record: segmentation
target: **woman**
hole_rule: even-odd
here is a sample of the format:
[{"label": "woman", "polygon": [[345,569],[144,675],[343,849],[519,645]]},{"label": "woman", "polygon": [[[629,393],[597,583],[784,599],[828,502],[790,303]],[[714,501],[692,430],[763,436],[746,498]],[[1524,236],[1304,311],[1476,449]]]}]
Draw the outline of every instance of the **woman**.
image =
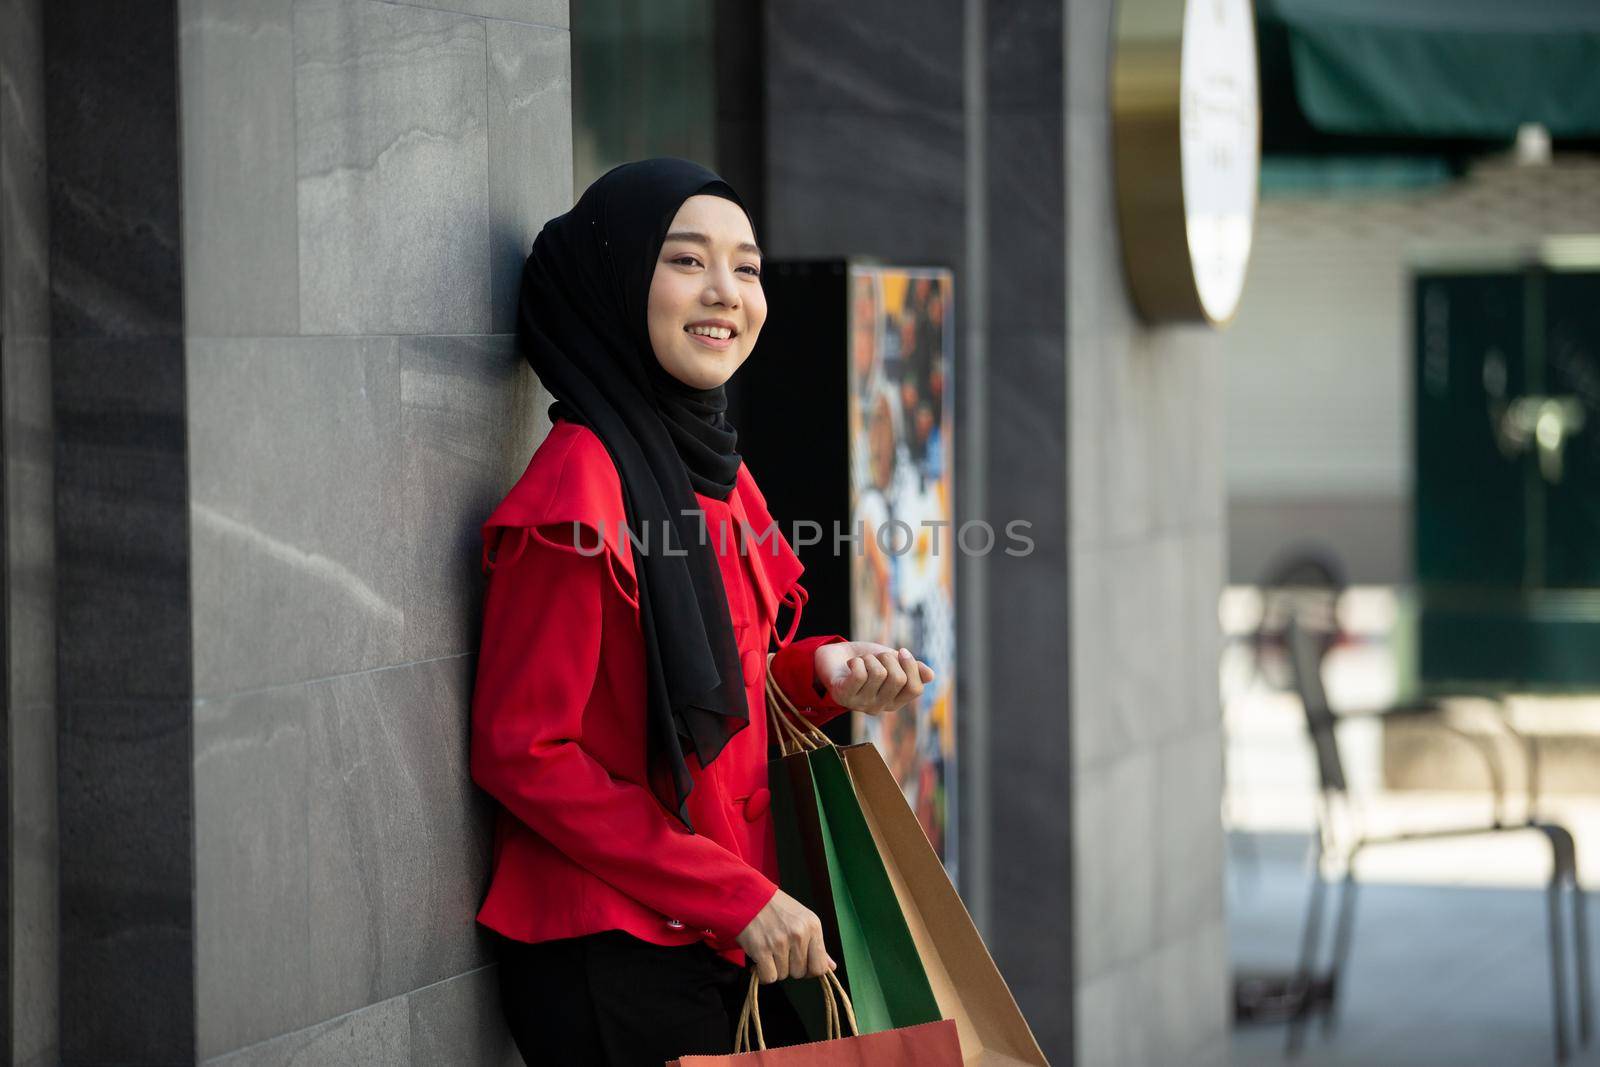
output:
[{"label": "woman", "polygon": [[[491,885],[477,919],[499,935],[503,1002],[513,1035],[527,1063],[650,1065],[691,1053],[729,1052],[747,963],[767,982],[832,970],[817,917],[779,888],[766,773],[765,671],[816,724],[850,709],[878,715],[913,702],[934,673],[907,651],[831,635],[793,640],[806,592],[797,580],[802,569],[737,451],[723,385],[750,354],[767,313],[753,228],[735,192],[714,174],[686,160],[652,159],[617,167],[593,183],[572,210],[545,225],[524,267],[518,341],[555,402],[552,429],[519,481],[484,526],[484,564],[490,575],[473,708],[472,777],[500,802]],[[794,612],[775,655],[767,652],[782,603]],[[776,1024],[799,1040],[792,1015]]]}]

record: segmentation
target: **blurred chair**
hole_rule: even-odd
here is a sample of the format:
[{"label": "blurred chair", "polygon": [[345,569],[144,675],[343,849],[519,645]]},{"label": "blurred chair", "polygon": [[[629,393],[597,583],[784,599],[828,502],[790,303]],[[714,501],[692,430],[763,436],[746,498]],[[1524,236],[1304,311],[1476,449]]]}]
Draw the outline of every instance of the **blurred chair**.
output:
[{"label": "blurred chair", "polygon": [[[1573,837],[1564,826],[1536,818],[1537,784],[1535,752],[1501,715],[1495,717],[1497,727],[1518,742],[1526,764],[1527,802],[1520,819],[1506,816],[1503,769],[1494,740],[1452,723],[1449,709],[1431,700],[1371,711],[1336,713],[1329,706],[1322,679],[1323,660],[1339,638],[1336,609],[1343,584],[1336,565],[1326,558],[1307,554],[1291,561],[1277,573],[1263,620],[1263,631],[1280,629],[1294,687],[1300,698],[1315,753],[1320,783],[1311,888],[1294,987],[1301,994],[1289,1024],[1288,1054],[1298,1053],[1311,1015],[1320,1009],[1326,1034],[1335,1023],[1341,973],[1350,952],[1356,896],[1354,860],[1364,849],[1454,837],[1513,832],[1537,832],[1549,842],[1553,863],[1547,898],[1556,1062],[1566,1062],[1569,1050],[1561,890],[1567,887],[1571,899],[1579,1042],[1587,1046],[1590,1035],[1590,995],[1583,891],[1578,882]],[[1364,833],[1360,798],[1349,791],[1336,737],[1339,722],[1375,718],[1386,720],[1428,721],[1471,745],[1484,760],[1489,776],[1492,810],[1485,822],[1384,834]],[[1324,973],[1317,972],[1329,869],[1342,876],[1330,964]]]}]

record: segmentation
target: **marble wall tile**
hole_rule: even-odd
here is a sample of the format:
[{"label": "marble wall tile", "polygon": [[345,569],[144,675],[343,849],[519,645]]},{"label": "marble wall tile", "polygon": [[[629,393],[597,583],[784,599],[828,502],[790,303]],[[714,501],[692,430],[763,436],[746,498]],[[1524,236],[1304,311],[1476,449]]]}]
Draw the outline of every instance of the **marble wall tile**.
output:
[{"label": "marble wall tile", "polygon": [[1152,751],[1142,748],[1117,761],[1077,776],[1072,824],[1073,837],[1075,978],[1079,985],[1147,952],[1154,942],[1155,884],[1159,869],[1154,816],[1157,762]]},{"label": "marble wall tile", "polygon": [[404,575],[405,657],[414,660],[475,651],[480,631],[483,588],[480,527],[523,471],[549,426],[544,413],[549,401],[509,335],[467,338],[418,337],[401,340],[401,396],[404,441]]},{"label": "marble wall tile", "polygon": [[7,32],[0,39],[0,190],[0,263],[5,283],[0,291],[0,331],[8,343],[17,338],[43,338],[49,336],[48,205],[45,165],[45,105],[41,0],[8,0],[3,9]]},{"label": "marble wall tile", "polygon": [[398,662],[403,658],[402,464],[407,451],[402,436],[398,343],[393,337],[190,341],[189,373],[196,687],[200,696],[321,677]]},{"label": "marble wall tile", "polygon": [[[1097,545],[1103,541],[1106,524],[1102,502],[1109,491],[1106,486],[1106,454],[1109,448],[1102,379],[1107,372],[1107,351],[1098,334],[1075,329],[1070,335],[1068,345],[1068,447],[1070,471],[1069,488],[1070,496],[1069,519],[1072,543],[1076,548]],[[1079,317],[1074,309],[1074,322]]]},{"label": "marble wall tile", "polygon": [[1144,429],[1150,440],[1151,476],[1151,529],[1167,534],[1188,529],[1194,505],[1197,429],[1202,414],[1196,406],[1195,386],[1202,353],[1183,344],[1182,330],[1164,329],[1148,337],[1151,374],[1150,422]]},{"label": "marble wall tile", "polygon": [[412,1064],[410,1015],[407,997],[396,997],[332,1019],[322,1024],[287,1034],[224,1056],[204,1061],[208,1067],[310,1067],[323,1064],[338,1064],[342,1067],[394,1067]]},{"label": "marble wall tile", "polygon": [[488,53],[488,154],[490,269],[492,300],[491,330],[496,333],[515,333],[522,266],[539,231],[548,220],[568,210],[574,202],[572,163],[570,34],[565,30],[495,21],[486,24]]},{"label": "marble wall tile", "polygon": [[299,330],[294,69],[291,0],[181,0],[179,5],[182,99],[185,314],[189,336],[254,336],[296,334]]},{"label": "marble wall tile", "polygon": [[1,396],[4,403],[4,439],[7,575],[7,636],[10,643],[8,679],[10,701],[51,704],[55,696],[55,532],[51,346],[48,339],[4,336]]},{"label": "marble wall tile", "polygon": [[1086,705],[1074,710],[1074,754],[1077,767],[1085,768],[1182,731],[1192,723],[1199,697],[1189,689],[1190,636],[1185,628],[1190,617],[1185,607],[1181,541],[1165,539],[1123,547],[1087,548],[1074,551],[1075,694],[1082,694]]},{"label": "marble wall tile", "polygon": [[[1166,697],[1165,678],[1181,660],[1180,648],[1170,645],[1170,637],[1157,636],[1169,630],[1161,616],[1165,594],[1157,568],[1159,555],[1153,541],[1137,541],[1108,545],[1100,558],[1106,570],[1103,587],[1106,594],[1100,625],[1106,627],[1106,655],[1110,701],[1107,711],[1114,719],[1125,752],[1151,745],[1158,738],[1163,720],[1159,703]],[[1079,620],[1080,625],[1095,625],[1092,620]]]},{"label": "marble wall tile", "polygon": [[1076,1028],[1073,1064],[1125,1067],[1124,1061],[1116,1059],[1120,1035],[1117,1030],[1119,1003],[1118,975],[1113,971],[1093,979],[1079,980],[1075,988],[1074,1009]]},{"label": "marble wall tile", "polygon": [[1222,786],[1222,745],[1220,728],[1200,730],[1162,745],[1156,752],[1157,771],[1155,825],[1159,862],[1157,874],[1156,917],[1157,937],[1178,940],[1192,932],[1199,924],[1220,919],[1223,913],[1223,839],[1219,809]]},{"label": "marble wall tile", "polygon": [[1067,258],[1062,239],[1066,206],[1062,194],[1065,126],[1058,110],[1053,112],[992,115],[987,122],[988,198],[988,313],[994,331],[1038,330],[1063,340],[1066,328]]},{"label": "marble wall tile", "polygon": [[500,1003],[497,967],[488,966],[413,992],[408,998],[410,1005],[412,1067],[427,1067],[447,1063],[471,1064],[477,1067],[522,1067],[523,1062],[511,1039]]},{"label": "marble wall tile", "polygon": [[963,11],[959,0],[942,0],[910,10],[892,0],[858,0],[852,3],[767,5],[767,81],[770,104],[780,109],[805,109],[817,112],[886,116],[939,113],[959,115],[963,105]]},{"label": "marble wall tile", "polygon": [[901,264],[961,266],[964,233],[964,140],[960,114],[887,116],[780,111],[768,106],[768,220],[764,248],[770,256],[793,258],[870,254]]},{"label": "marble wall tile", "polygon": [[1183,540],[1183,567],[1185,587],[1183,614],[1189,661],[1186,676],[1191,696],[1192,725],[1201,728],[1215,727],[1221,720],[1219,668],[1224,642],[1218,611],[1225,573],[1225,534],[1213,531],[1198,531]]},{"label": "marble wall tile", "polygon": [[[1110,120],[1106,115],[1086,116],[1072,111],[1066,119],[1066,153],[1070,175],[1067,185],[1068,234],[1066,243],[1071,329],[1073,336],[1126,341],[1141,331],[1126,285],[1115,196]],[[1097,166],[1084,165],[1083,161],[1099,162]]]},{"label": "marble wall tile", "polygon": [[539,26],[565,29],[570,26],[569,0],[395,0],[395,2],[408,2],[420,7],[432,8]]},{"label": "marble wall tile", "polygon": [[237,696],[197,700],[194,707],[195,892],[198,1056],[206,1058],[305,1026],[321,1014],[310,998],[309,885],[307,813],[306,685],[264,689]]},{"label": "marble wall tile", "polygon": [[468,765],[468,711],[474,659],[460,656],[334,678],[313,688],[308,722],[310,871],[318,902],[311,915],[312,995],[325,1012],[348,1010],[455,975],[487,962],[487,947],[475,924],[488,866],[490,811],[486,798],[472,786]]},{"label": "marble wall tile", "polygon": [[1105,499],[1104,532],[1108,543],[1119,544],[1150,537],[1154,530],[1155,463],[1152,425],[1157,367],[1149,346],[1136,336],[1131,347],[1119,351],[1115,345],[1107,345],[1110,355],[1102,382],[1103,415],[1106,421]]},{"label": "marble wall tile", "polygon": [[1191,522],[1198,527],[1220,531],[1226,529],[1228,505],[1227,496],[1226,427],[1227,423],[1225,347],[1221,333],[1212,332],[1195,344],[1196,377],[1192,402],[1200,413],[1191,447],[1191,469],[1193,476]]},{"label": "marble wall tile", "polygon": [[1113,696],[1117,673],[1110,652],[1116,646],[1105,619],[1119,589],[1104,549],[1076,547],[1071,554],[1070,579],[1071,694],[1070,716],[1072,767],[1078,775],[1116,759],[1128,751],[1135,735]]},{"label": "marble wall tile", "polygon": [[1074,1067],[1171,1067],[1167,1063],[1155,1058],[1156,1044],[1150,1017],[1158,976],[1147,960],[1136,960],[1080,982],[1075,999],[1078,1033],[1076,1054],[1071,1061]]},{"label": "marble wall tile", "polygon": [[8,709],[11,809],[11,921],[10,925],[12,1006],[11,1037],[15,1064],[44,1067],[59,1062],[58,1037],[59,928],[56,709],[49,703],[12,703]]},{"label": "marble wall tile", "polygon": [[[171,5],[158,8],[78,0],[43,3],[44,22],[51,297],[51,334],[57,338],[179,336],[183,330],[176,9]],[[115,131],[114,147],[107,144],[107,131]]]},{"label": "marble wall tile", "polygon": [[[1026,113],[1053,116],[1059,121],[1063,108],[1064,28],[1068,6],[1057,0],[1008,0],[983,4],[985,20],[986,105],[993,120],[998,114]],[[1043,188],[1061,188],[1059,181]]]},{"label": "marble wall tile", "polygon": [[114,702],[64,701],[59,710],[61,972],[60,976],[61,1054],[65,1063],[184,1062],[194,1057],[194,999],[192,885],[191,703],[185,699]]},{"label": "marble wall tile", "polygon": [[300,0],[294,9],[301,330],[306,333],[483,333],[490,327],[487,135],[486,36],[482,19],[372,0]]},{"label": "marble wall tile", "polygon": [[1110,115],[1110,79],[1113,55],[1115,8],[1113,0],[1065,3],[1067,95],[1069,109],[1073,114],[1101,118]]},{"label": "marble wall tile", "polygon": [[[992,895],[998,905],[983,932],[987,944],[1041,1047],[1049,1053],[1069,1047],[1071,1022],[1059,1008],[1071,996],[1074,925],[1068,898],[1057,889],[1071,884],[1072,853],[1067,816],[1072,801],[1060,793],[1017,783],[1038,781],[1020,772],[1005,779],[1013,792],[1031,794],[1030,811],[1017,812],[1011,804],[998,805],[989,824]],[[1011,731],[1017,727],[997,715],[997,731]]]},{"label": "marble wall tile", "polygon": [[58,715],[59,1054],[62,1062],[182,1062],[194,1056],[189,697],[191,689],[182,330],[176,11],[68,0],[41,5],[48,203],[51,359],[54,417]]},{"label": "marble wall tile", "polygon": [[1142,641],[1128,650],[1130,658],[1142,656],[1153,663],[1147,714],[1151,722],[1150,737],[1158,742],[1183,734],[1194,720],[1199,696],[1188,687],[1189,651],[1199,636],[1186,628],[1188,596],[1188,584],[1184,572],[1186,536],[1165,533],[1150,543],[1146,565],[1153,577],[1153,601]]},{"label": "marble wall tile", "polygon": [[1224,1001],[1219,995],[1224,985],[1209,974],[1212,967],[1227,969],[1226,958],[1211,959],[1206,947],[1215,923],[1194,929],[1156,949],[1147,962],[1154,974],[1154,996],[1145,1020],[1151,1035],[1153,1063],[1220,1067],[1227,1062],[1226,1029],[1217,1007]]},{"label": "marble wall tile", "polygon": [[[1066,394],[1066,350],[1063,336],[1040,331],[1014,332],[995,324],[987,335],[986,373],[988,377],[989,465],[996,475],[986,486],[988,518],[1004,544],[1005,523],[1017,518],[1032,523],[1025,533],[1036,542],[1031,555],[1022,559],[1049,559],[1058,564],[1066,560],[1068,433],[1063,418]],[[1006,565],[1012,557],[995,557],[990,566]],[[1042,595],[1061,595],[1061,587],[1041,591]],[[1057,601],[1052,610],[1064,611],[1064,604]]]},{"label": "marble wall tile", "polygon": [[152,337],[135,339],[57,338],[52,345],[55,435],[58,673],[61,700],[187,699],[191,687],[186,456],[184,416],[184,365],[181,339]]},{"label": "marble wall tile", "polygon": [[1200,926],[1193,934],[1187,959],[1189,996],[1193,998],[1197,1027],[1206,1038],[1197,1043],[1197,1061],[1205,1067],[1222,1067],[1229,1062],[1231,1025],[1234,1005],[1226,919],[1219,919]]}]

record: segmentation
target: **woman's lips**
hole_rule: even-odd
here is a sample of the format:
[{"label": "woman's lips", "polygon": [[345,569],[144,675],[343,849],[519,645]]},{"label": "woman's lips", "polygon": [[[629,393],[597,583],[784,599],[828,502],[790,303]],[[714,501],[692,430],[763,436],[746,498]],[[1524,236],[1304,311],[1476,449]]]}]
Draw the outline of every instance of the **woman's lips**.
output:
[{"label": "woman's lips", "polygon": [[695,342],[714,350],[721,351],[728,349],[733,343],[737,335],[724,339],[715,338],[685,330],[685,335]]}]

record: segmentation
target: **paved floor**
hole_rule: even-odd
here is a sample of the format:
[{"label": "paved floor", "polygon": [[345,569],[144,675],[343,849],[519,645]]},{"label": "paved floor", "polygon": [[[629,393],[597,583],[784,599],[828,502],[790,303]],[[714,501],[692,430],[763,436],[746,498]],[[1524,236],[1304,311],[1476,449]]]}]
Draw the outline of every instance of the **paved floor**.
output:
[{"label": "paved floor", "polygon": [[[1339,1025],[1329,1039],[1315,1030],[1297,1064],[1306,1067],[1530,1067],[1553,1063],[1551,982],[1543,894],[1529,889],[1370,884],[1362,887]],[[1235,967],[1273,969],[1292,967],[1306,900],[1307,876],[1295,857],[1298,844],[1278,838],[1252,851],[1236,836],[1230,844],[1229,901],[1231,952]],[[1281,1024],[1237,1027],[1233,1040],[1233,1063],[1239,1067],[1282,1063],[1285,1033]],[[1600,898],[1590,895],[1591,953],[1599,952]],[[1599,1041],[1568,1062],[1593,1067],[1600,1064]]]}]

